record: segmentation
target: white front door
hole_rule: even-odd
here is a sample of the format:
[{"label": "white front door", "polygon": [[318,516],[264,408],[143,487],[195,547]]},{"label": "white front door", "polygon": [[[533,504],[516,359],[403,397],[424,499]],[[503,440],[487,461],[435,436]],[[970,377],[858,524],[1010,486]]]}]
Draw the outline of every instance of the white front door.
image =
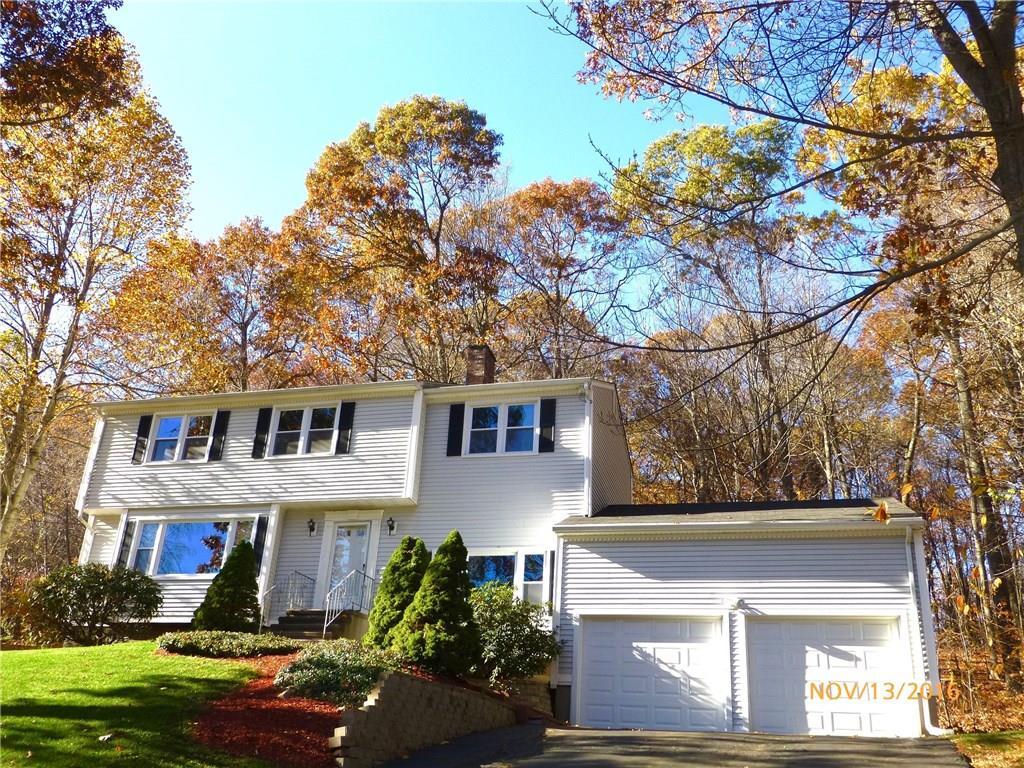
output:
[{"label": "white front door", "polygon": [[331,556],[327,591],[332,589],[354,570],[366,572],[369,535],[369,525],[365,523],[336,522],[334,526],[334,533],[331,548]]},{"label": "white front door", "polygon": [[899,693],[901,684],[911,681],[913,668],[905,639],[901,641],[898,622],[888,618],[852,618],[786,619],[750,618],[747,623],[750,712],[750,728],[755,731],[785,734],[918,737],[921,731],[917,701],[909,700],[909,690]]},{"label": "white front door", "polygon": [[581,691],[576,719],[580,725],[601,728],[636,728],[660,730],[721,731],[726,729],[725,709],[728,692],[728,662],[724,652],[721,619],[711,617],[667,618],[587,618],[582,621],[582,644]]}]

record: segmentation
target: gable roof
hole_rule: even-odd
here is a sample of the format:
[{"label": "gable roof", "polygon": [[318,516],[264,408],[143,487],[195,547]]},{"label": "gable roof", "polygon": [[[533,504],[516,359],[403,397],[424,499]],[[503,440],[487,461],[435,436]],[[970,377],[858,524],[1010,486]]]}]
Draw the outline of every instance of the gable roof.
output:
[{"label": "gable roof", "polygon": [[853,499],[811,501],[723,502],[725,503],[609,505],[590,517],[578,516],[567,518],[555,525],[555,530],[561,533],[603,532],[642,530],[668,532],[674,529],[680,531],[714,528],[719,529],[821,527],[885,527],[872,515],[884,500],[891,522],[905,526],[923,525],[923,519],[914,511],[894,498],[857,498]]}]

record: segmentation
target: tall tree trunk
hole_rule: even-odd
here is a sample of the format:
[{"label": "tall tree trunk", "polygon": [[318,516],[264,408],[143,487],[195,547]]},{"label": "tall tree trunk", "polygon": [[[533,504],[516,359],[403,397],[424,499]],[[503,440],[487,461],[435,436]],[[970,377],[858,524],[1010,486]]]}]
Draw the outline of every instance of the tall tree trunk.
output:
[{"label": "tall tree trunk", "polygon": [[1013,612],[1014,576],[1012,555],[1009,550],[1006,531],[999,513],[994,507],[986,464],[979,440],[972,390],[964,363],[958,333],[947,327],[944,332],[952,364],[963,443],[964,460],[971,488],[971,526],[981,533],[983,548],[978,563],[983,588],[990,601],[988,620],[992,622],[994,646],[1002,666],[1008,690],[1015,692],[1022,690],[1020,650]]}]

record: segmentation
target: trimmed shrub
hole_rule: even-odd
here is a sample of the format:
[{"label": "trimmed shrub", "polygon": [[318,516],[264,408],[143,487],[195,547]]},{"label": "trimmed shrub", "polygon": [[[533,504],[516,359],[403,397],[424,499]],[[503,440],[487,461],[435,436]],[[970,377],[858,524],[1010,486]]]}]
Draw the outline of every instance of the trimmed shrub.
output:
[{"label": "trimmed shrub", "polygon": [[511,586],[491,581],[472,591],[470,601],[481,638],[481,660],[476,670],[486,675],[492,684],[499,688],[507,688],[511,682],[544,672],[561,649],[553,633],[545,628],[545,611],[542,606],[519,599]]},{"label": "trimmed shrub", "polygon": [[419,589],[404,614],[401,622],[392,632],[392,649],[411,662],[433,672],[458,676],[467,673],[479,659],[479,636],[469,601],[470,587],[466,549],[458,530],[453,530],[439,547],[427,569]]},{"label": "trimmed shrub", "polygon": [[114,641],[124,626],[134,622],[148,622],[156,615],[162,603],[160,587],[153,579],[136,571],[119,567],[112,570],[104,565],[103,564],[68,565],[32,582],[28,588],[26,615],[35,632],[50,642],[70,641],[82,645],[94,645]]},{"label": "trimmed shrub", "polygon": [[238,632],[256,632],[259,627],[260,614],[254,549],[249,542],[243,541],[234,546],[222,568],[210,585],[203,601],[194,614],[192,625],[196,630],[218,630]]},{"label": "trimmed shrub", "polygon": [[423,540],[409,536],[404,536],[383,571],[378,591],[368,618],[369,628],[363,639],[364,644],[379,648],[389,648],[393,629],[398,625],[420,586],[430,560],[430,555]]},{"label": "trimmed shrub", "polygon": [[368,648],[353,640],[344,639],[320,642],[307,646],[294,661],[280,670],[274,681],[276,686],[285,690],[287,694],[332,702],[341,706],[356,707],[361,706],[383,672],[398,669],[400,661],[393,653],[375,648]]},{"label": "trimmed shrub", "polygon": [[292,653],[302,647],[303,643],[293,639],[271,634],[255,634],[239,632],[194,630],[189,631],[165,633],[157,639],[157,646],[170,653],[196,656],[222,658],[231,657],[249,657]]}]

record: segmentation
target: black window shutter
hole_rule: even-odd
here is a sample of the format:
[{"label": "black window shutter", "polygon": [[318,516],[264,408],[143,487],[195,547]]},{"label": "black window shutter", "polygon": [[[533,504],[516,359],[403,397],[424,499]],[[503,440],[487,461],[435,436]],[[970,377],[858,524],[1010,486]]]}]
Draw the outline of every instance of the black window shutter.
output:
[{"label": "black window shutter", "polygon": [[447,446],[447,456],[460,456],[462,452],[463,431],[465,412],[465,403],[453,403],[450,405],[449,416]]},{"label": "black window shutter", "polygon": [[265,544],[267,529],[269,520],[267,515],[260,515],[257,520],[255,535],[253,537],[253,543],[256,565],[256,572],[258,577],[260,571]]},{"label": "black window shutter", "polygon": [[556,412],[556,400],[552,398],[540,400],[540,431],[538,452],[554,452],[555,447],[554,436],[554,432]]},{"label": "black window shutter", "polygon": [[273,408],[260,408],[258,416],[256,430],[251,454],[253,459],[263,459],[266,454],[267,442]]},{"label": "black window shutter", "polygon": [[118,552],[118,557],[116,563],[116,567],[128,567],[128,559],[131,548],[136,526],[136,520],[127,520]]},{"label": "black window shutter", "polygon": [[339,412],[338,433],[335,450],[336,455],[348,454],[351,450],[352,430],[353,430],[355,402],[341,402]]},{"label": "black window shutter", "polygon": [[134,450],[131,461],[132,464],[142,464],[145,459],[148,445],[148,441],[153,419],[152,413],[140,416]]},{"label": "black window shutter", "polygon": [[222,458],[225,439],[231,412],[228,410],[218,410],[215,415],[212,431],[212,440],[208,455],[208,461],[218,461]]}]

